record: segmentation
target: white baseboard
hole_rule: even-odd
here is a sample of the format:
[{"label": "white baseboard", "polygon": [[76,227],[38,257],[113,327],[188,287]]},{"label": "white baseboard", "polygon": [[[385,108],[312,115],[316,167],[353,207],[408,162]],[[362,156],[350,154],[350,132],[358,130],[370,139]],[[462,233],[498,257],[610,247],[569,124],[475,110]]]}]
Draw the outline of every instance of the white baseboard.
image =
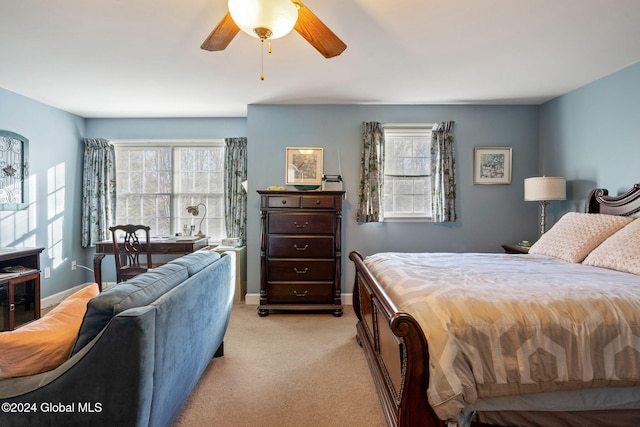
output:
[{"label": "white baseboard", "polygon": [[[245,304],[250,305],[259,305],[260,303],[259,298],[260,300],[260,294],[248,293],[245,296]],[[352,293],[342,293],[341,295],[342,305],[352,305],[353,297]]]},{"label": "white baseboard", "polygon": [[351,293],[343,293],[341,294],[342,304],[345,305],[353,305],[353,294]]},{"label": "white baseboard", "polygon": [[69,296],[83,288],[91,284],[91,282],[87,282],[61,292],[52,295],[41,299],[41,310],[58,304]]},{"label": "white baseboard", "polygon": [[[94,283],[95,282],[87,282],[69,289],[41,299],[41,309],[49,308],[58,304],[66,298],[76,292],[85,287]],[[115,282],[103,282],[103,291],[106,290],[115,285]]]},{"label": "white baseboard", "polygon": [[250,305],[259,305],[259,294],[253,294],[247,293],[245,296],[245,304]]}]

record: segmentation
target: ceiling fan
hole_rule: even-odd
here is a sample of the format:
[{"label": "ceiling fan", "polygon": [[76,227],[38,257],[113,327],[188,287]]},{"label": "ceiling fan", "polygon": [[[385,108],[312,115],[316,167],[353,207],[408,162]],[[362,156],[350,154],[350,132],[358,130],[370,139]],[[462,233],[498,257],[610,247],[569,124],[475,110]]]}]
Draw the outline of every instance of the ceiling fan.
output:
[{"label": "ceiling fan", "polygon": [[[241,29],[245,32],[260,39],[263,43],[266,39],[282,37],[294,28],[299,34],[326,58],[331,58],[341,54],[348,46],[341,40],[312,12],[299,0],[228,0],[229,10],[203,43],[200,48],[210,51],[219,51],[225,49]],[[281,23],[285,28],[279,28]]]}]

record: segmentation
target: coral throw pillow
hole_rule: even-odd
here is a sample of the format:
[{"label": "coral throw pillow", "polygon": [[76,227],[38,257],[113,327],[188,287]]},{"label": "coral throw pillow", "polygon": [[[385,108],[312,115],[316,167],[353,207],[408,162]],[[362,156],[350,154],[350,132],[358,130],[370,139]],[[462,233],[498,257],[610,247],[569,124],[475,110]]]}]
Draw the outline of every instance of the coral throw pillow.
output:
[{"label": "coral throw pillow", "polygon": [[88,301],[99,293],[98,285],[94,283],[76,292],[67,298],[43,317],[12,331],[0,332],[0,379],[32,375],[54,369],[63,363],[68,359],[85,313]]}]

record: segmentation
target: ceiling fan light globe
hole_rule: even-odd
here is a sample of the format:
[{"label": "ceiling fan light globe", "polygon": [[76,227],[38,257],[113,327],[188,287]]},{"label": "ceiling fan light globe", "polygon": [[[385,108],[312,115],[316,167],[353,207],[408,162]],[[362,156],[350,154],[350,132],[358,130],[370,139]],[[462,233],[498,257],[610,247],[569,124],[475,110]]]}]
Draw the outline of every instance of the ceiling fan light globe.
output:
[{"label": "ceiling fan light globe", "polygon": [[281,37],[289,33],[294,27],[298,17],[298,8],[289,0],[229,0],[228,5],[229,11],[234,21],[239,28],[246,33],[254,37],[259,38],[259,36],[253,31],[257,28],[266,28],[272,31],[271,38],[273,39]]}]

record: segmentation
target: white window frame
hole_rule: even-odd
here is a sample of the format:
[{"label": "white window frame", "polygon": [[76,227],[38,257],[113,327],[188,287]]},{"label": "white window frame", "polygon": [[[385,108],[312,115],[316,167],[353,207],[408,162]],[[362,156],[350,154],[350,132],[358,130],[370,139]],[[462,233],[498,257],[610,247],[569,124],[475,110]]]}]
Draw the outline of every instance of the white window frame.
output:
[{"label": "white window frame", "polygon": [[[116,149],[120,148],[167,148],[171,149],[185,147],[209,147],[224,148],[225,144],[224,139],[152,139],[148,140],[113,140],[112,142]],[[179,193],[177,190],[177,184],[174,175],[177,168],[177,157],[172,152],[171,177],[171,191],[168,195],[170,200],[169,213],[170,228],[169,235],[175,235],[179,233],[184,233],[181,224],[194,225],[197,233],[202,215],[202,209],[197,217],[192,216],[187,212],[177,211],[176,206],[176,197],[188,195],[188,193]],[[207,234],[210,238],[210,242],[219,242],[219,240],[226,237],[226,231],[224,225],[224,211],[222,214],[222,235],[214,239],[206,229],[205,224],[203,224],[203,232]],[[212,212],[208,209],[206,222],[212,218]],[[224,202],[224,183],[222,182],[220,187],[222,188],[221,196]],[[193,205],[203,201],[198,198],[194,198],[192,202]],[[158,235],[157,230],[151,230],[153,235]],[[116,171],[118,166],[116,162]]]},{"label": "white window frame", "polygon": [[[385,143],[393,136],[407,136],[424,135],[430,142],[431,136],[431,130],[434,124],[426,123],[384,123]],[[386,208],[383,212],[383,222],[432,222],[431,209],[431,199],[426,200],[427,208],[425,213],[412,213],[414,214],[388,212]],[[383,187],[383,199],[389,195],[388,186],[391,182],[387,177],[387,171],[385,166],[385,173]],[[385,146],[385,163],[390,160],[389,151]],[[424,176],[430,178],[430,174]],[[382,200],[384,206],[385,201]]]}]

